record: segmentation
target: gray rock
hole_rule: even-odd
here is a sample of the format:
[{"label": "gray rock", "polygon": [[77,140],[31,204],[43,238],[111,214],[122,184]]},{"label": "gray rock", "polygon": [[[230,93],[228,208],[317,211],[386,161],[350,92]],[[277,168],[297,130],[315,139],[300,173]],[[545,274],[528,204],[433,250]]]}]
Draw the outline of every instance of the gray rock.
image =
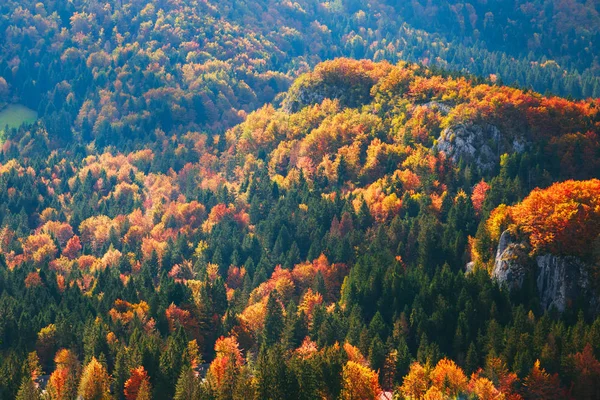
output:
[{"label": "gray rock", "polygon": [[426,107],[432,109],[436,109],[440,111],[442,115],[447,115],[452,109],[451,105],[446,104],[436,101],[431,101],[423,105]]},{"label": "gray rock", "polygon": [[461,159],[474,164],[483,172],[493,169],[499,162],[500,156],[505,153],[522,152],[527,148],[527,143],[523,140],[515,137],[512,141],[502,137],[501,133],[495,125],[484,123],[479,124],[471,122],[467,122],[446,128],[442,132],[437,142],[437,149],[443,152],[457,164]]},{"label": "gray rock", "polygon": [[509,231],[504,231],[500,238],[496,255],[492,277],[502,286],[511,290],[521,288],[530,264],[535,269],[535,278],[541,305],[544,310],[548,310],[553,307],[562,313],[571,303],[581,296],[589,297],[592,301],[591,306],[597,308],[598,302],[592,292],[586,264],[576,257],[568,256],[559,256],[548,254],[537,256],[534,264],[526,253],[526,246],[522,243],[516,242]]},{"label": "gray rock", "polygon": [[589,279],[586,266],[578,259],[574,257],[561,257],[548,254],[536,257],[537,269],[537,277],[536,281],[542,307],[549,310],[553,305],[561,312],[565,310],[571,301],[582,295],[589,295]]},{"label": "gray rock", "polygon": [[527,270],[522,259],[523,253],[523,245],[519,243],[515,243],[509,231],[504,231],[500,238],[495,260],[494,267],[491,277],[499,282],[500,286],[504,286],[510,289],[521,289]]},{"label": "gray rock", "polygon": [[344,93],[344,90],[340,88],[327,88],[328,90],[322,88],[304,87],[300,87],[295,93],[295,98],[291,101],[289,94],[283,104],[284,111],[288,113],[295,113],[300,111],[306,105],[318,104],[322,103],[325,98],[329,98],[334,99],[343,97]]},{"label": "gray rock", "polygon": [[465,267],[465,273],[468,274],[473,273],[475,269],[475,262],[473,261],[469,262],[468,262]]}]

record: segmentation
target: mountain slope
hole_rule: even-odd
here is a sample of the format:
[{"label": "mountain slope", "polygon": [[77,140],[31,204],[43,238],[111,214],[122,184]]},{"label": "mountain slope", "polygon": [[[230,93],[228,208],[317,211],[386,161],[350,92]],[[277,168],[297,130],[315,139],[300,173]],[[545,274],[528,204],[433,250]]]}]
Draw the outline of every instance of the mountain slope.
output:
[{"label": "mountain slope", "polygon": [[[51,375],[48,390],[74,392],[92,386],[89,370],[95,370],[116,397],[122,397],[139,382],[157,398],[264,398],[335,397],[374,397],[382,389],[417,396],[431,393],[475,395],[484,389],[513,398],[536,398],[539,389],[561,394],[563,385],[576,398],[598,389],[577,360],[595,365],[600,319],[575,302],[560,315],[544,312],[535,285],[525,284],[513,294],[496,285],[484,267],[465,274],[467,262],[493,263],[495,236],[486,228],[495,221],[495,207],[516,204],[536,187],[547,187],[559,180],[599,178],[598,101],[570,101],[440,73],[416,65],[339,59],[321,64],[292,83],[279,108],[269,104],[248,115],[245,121],[221,135],[192,132],[177,136],[158,131],[144,150],[125,153],[113,150],[99,154],[94,146],[49,152],[50,140],[42,125],[14,132],[3,145],[0,169],[0,384],[1,396],[13,398],[19,389],[29,390],[40,368]],[[203,359],[210,363],[206,383],[197,377]],[[489,147],[474,147],[477,156],[469,158],[475,139]],[[564,203],[577,199],[566,191]]]},{"label": "mountain slope", "polygon": [[595,6],[572,1],[504,4],[489,3],[466,4],[443,1],[388,4],[382,1],[323,2],[308,0],[298,2],[218,1],[151,1],[115,2],[104,5],[93,1],[47,2],[9,0],[1,4],[0,31],[3,35],[0,56],[0,76],[8,83],[0,91],[0,105],[13,100],[20,101],[39,112],[49,131],[52,147],[64,145],[75,139],[84,143],[95,140],[98,147],[139,143],[159,129],[171,134],[203,129],[221,131],[242,121],[246,113],[272,101],[278,93],[285,91],[293,78],[323,60],[344,56],[396,62],[400,60],[415,61],[471,73],[544,91],[577,97],[598,96],[600,92],[597,71],[598,16]]}]

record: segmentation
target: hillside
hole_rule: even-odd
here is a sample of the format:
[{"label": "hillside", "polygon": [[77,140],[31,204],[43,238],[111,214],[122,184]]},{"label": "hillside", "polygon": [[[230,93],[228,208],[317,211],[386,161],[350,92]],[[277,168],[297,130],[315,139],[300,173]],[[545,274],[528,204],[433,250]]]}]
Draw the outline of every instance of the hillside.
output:
[{"label": "hillside", "polygon": [[[526,226],[536,197],[557,193],[556,204],[580,203],[597,209],[593,193],[577,197],[584,187],[596,188],[600,169],[599,100],[571,101],[445,73],[412,64],[339,59],[322,63],[293,82],[278,106],[264,105],[223,134],[192,131],[175,136],[158,129],[142,149],[130,152],[99,144],[52,150],[52,134],[41,124],[11,132],[0,155],[0,398],[36,393],[39,374],[51,375],[46,389],[50,398],[69,398],[75,393],[132,399],[144,395],[159,399],[224,398],[375,398],[383,389],[411,398],[463,395],[478,398],[593,398],[598,391],[600,318],[576,301],[562,313],[543,309],[534,284],[510,293],[493,280],[485,267],[465,272],[466,263],[493,264],[497,236],[509,223],[490,231],[500,210],[510,207],[516,226]],[[593,224],[582,230],[568,230],[567,238],[581,244],[598,231]],[[581,180],[571,190],[554,190],[552,184],[569,179]]]},{"label": "hillside", "polygon": [[400,60],[414,61],[531,88],[539,92],[550,91],[560,95],[578,97],[600,96],[600,85],[597,73],[600,18],[593,2],[584,3],[573,0],[534,2],[487,2],[463,3],[439,0],[426,2],[346,1],[321,2],[314,0],[291,2],[164,0],[101,3],[87,0],[49,2],[6,0],[0,6],[0,29],[3,39],[0,45],[0,103],[19,102],[37,111],[47,127],[52,148],[57,148],[76,140],[86,144],[93,140],[99,150],[108,144],[131,149],[153,139],[157,129],[168,133],[183,134],[190,130],[207,129],[220,132],[242,121],[247,113],[273,101],[299,73],[307,71],[321,61],[342,56],[396,62]]}]

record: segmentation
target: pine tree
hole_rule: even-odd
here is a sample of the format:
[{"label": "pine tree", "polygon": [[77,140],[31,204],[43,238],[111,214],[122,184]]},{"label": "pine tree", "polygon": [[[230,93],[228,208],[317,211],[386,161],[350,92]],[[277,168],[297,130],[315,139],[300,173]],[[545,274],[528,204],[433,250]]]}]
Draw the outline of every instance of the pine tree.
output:
[{"label": "pine tree", "polygon": [[152,400],[152,395],[151,386],[149,380],[143,380],[139,388],[136,400]]},{"label": "pine tree", "polygon": [[182,368],[182,370],[176,385],[175,392],[174,400],[192,400],[198,398],[198,391],[196,379],[193,372],[191,368]]},{"label": "pine tree", "polygon": [[23,378],[21,385],[17,394],[16,400],[35,400],[40,399],[41,393],[39,389],[30,376],[26,375]]},{"label": "pine tree", "polygon": [[282,346],[276,343],[270,347],[262,350],[256,367],[257,373],[257,398],[263,399],[278,400],[292,399],[296,397],[298,392],[298,385],[294,373],[289,369],[285,360]]},{"label": "pine tree", "polygon": [[127,365],[127,355],[125,347],[126,346],[122,346],[117,349],[115,364],[113,372],[114,384],[115,392],[120,400],[124,398],[123,391],[124,386],[128,376],[129,369]]},{"label": "pine tree", "polygon": [[284,328],[284,322],[282,308],[278,299],[277,291],[273,291],[269,296],[266,308],[266,313],[263,332],[263,345],[269,347],[280,341]]},{"label": "pine tree", "polygon": [[17,394],[17,400],[32,400],[39,399],[41,395],[41,392],[37,384],[36,380],[41,372],[41,368],[38,357],[36,352],[31,352],[28,356],[21,385]]},{"label": "pine tree", "polygon": [[474,373],[477,369],[479,365],[479,360],[476,349],[475,345],[472,341],[468,349],[465,362],[465,372],[468,374]]}]

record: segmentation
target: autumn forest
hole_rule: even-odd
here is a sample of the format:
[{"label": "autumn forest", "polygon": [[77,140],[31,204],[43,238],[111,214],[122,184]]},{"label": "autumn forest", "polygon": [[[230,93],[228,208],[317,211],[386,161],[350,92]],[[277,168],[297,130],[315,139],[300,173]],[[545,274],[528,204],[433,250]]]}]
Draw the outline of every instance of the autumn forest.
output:
[{"label": "autumn forest", "polygon": [[513,1],[265,0],[5,0],[0,3],[0,399],[39,400],[83,400],[440,399],[600,399],[600,5],[593,1],[557,0]]}]

